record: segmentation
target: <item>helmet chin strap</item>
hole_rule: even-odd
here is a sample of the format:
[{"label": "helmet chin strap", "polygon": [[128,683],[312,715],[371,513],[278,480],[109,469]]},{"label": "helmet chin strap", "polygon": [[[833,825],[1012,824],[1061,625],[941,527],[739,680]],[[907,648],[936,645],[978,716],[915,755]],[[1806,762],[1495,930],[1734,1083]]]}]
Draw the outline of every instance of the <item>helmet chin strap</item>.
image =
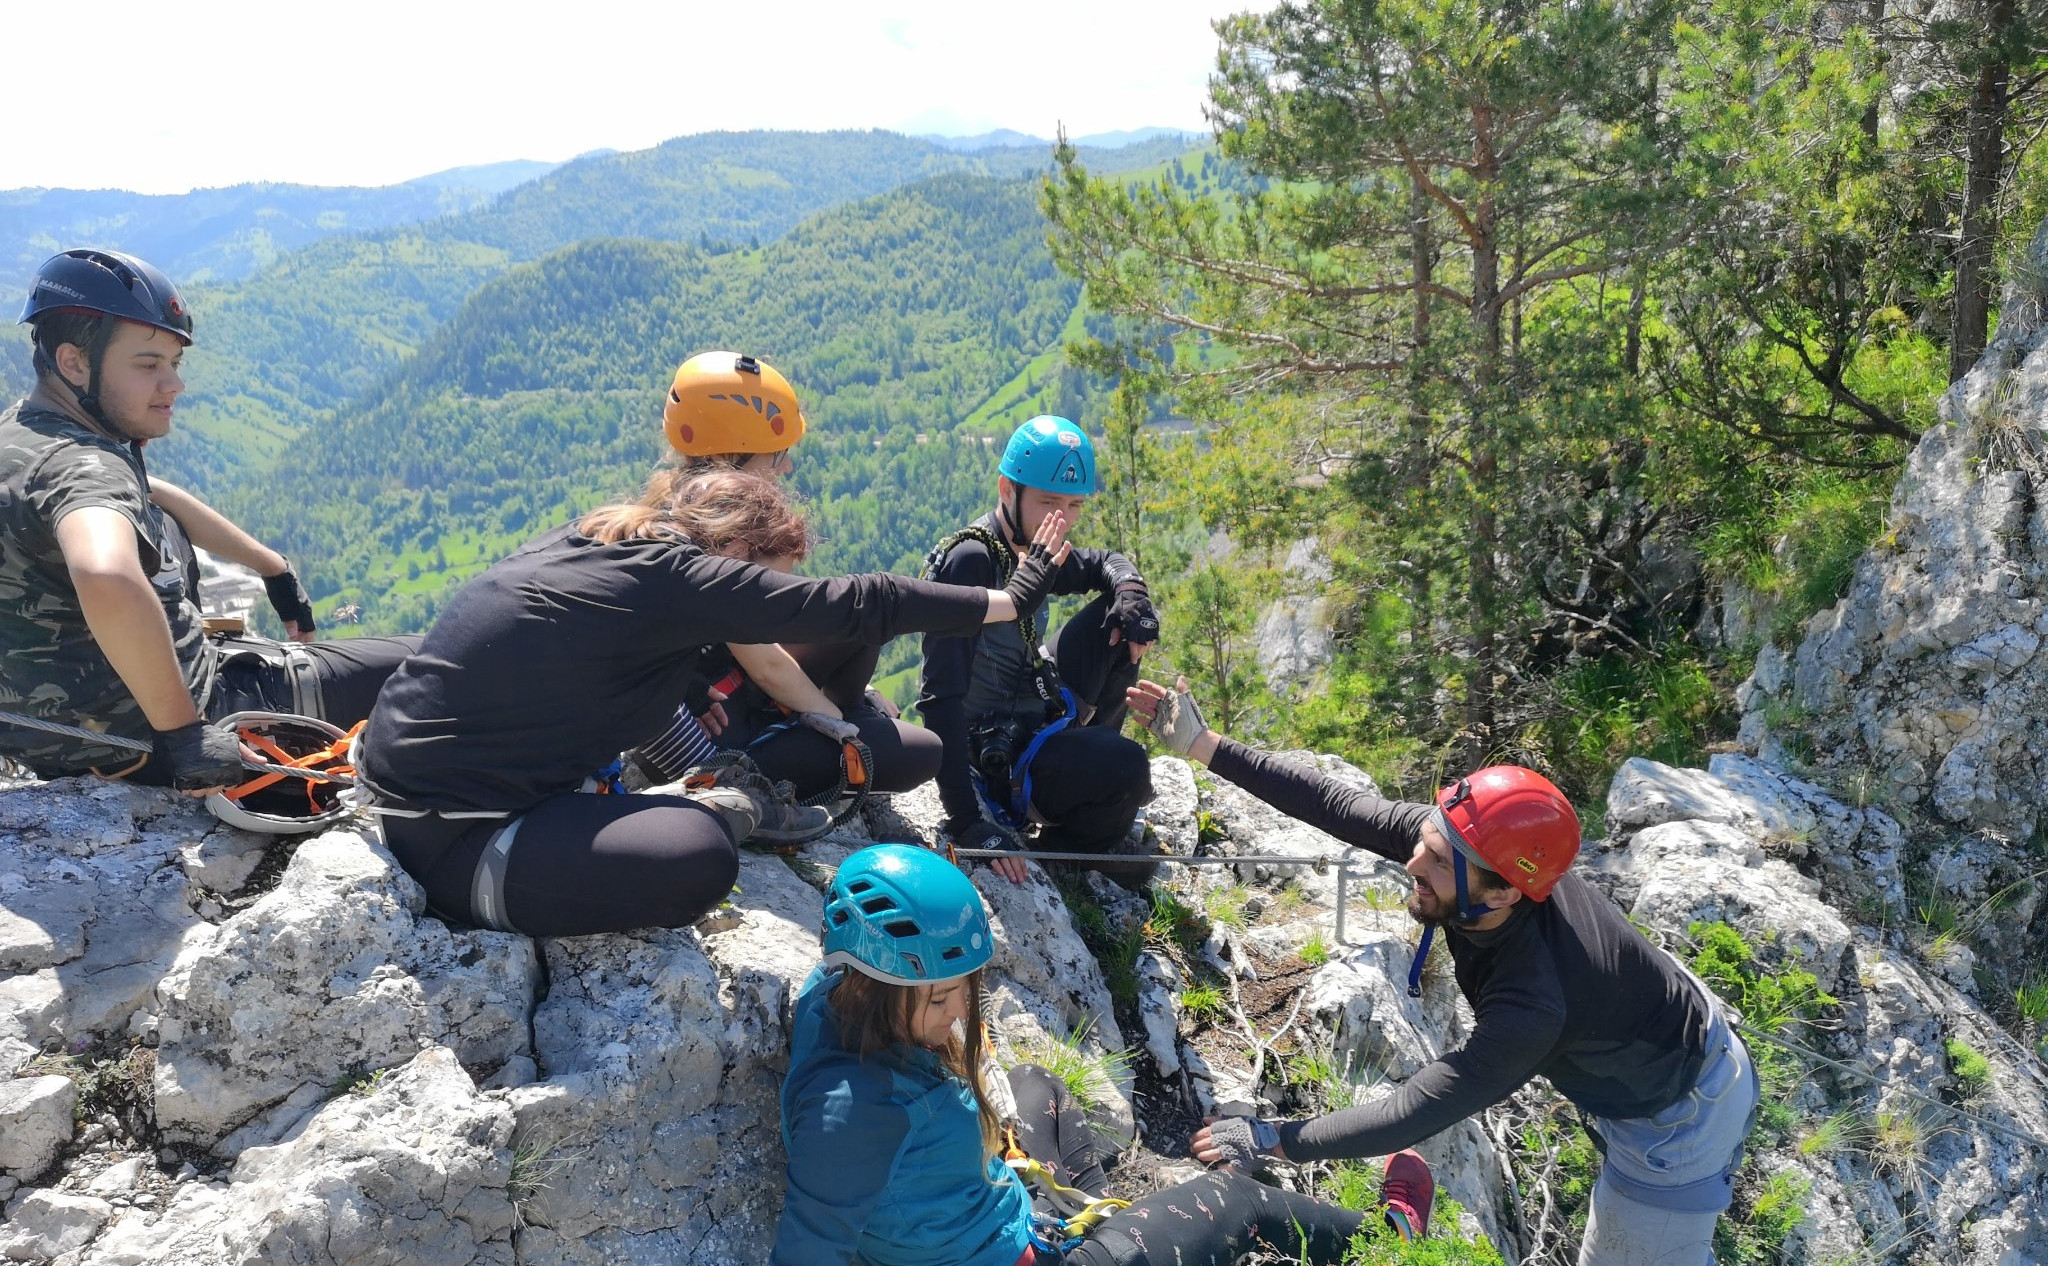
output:
[{"label": "helmet chin strap", "polygon": [[998,513],[1000,524],[1012,545],[1026,541],[1022,523],[1021,506],[1022,486],[1012,481],[1012,494],[1010,502],[1006,504],[999,500]]},{"label": "helmet chin strap", "polygon": [[[1447,843],[1452,843],[1455,898],[1458,912],[1449,922],[1461,926],[1469,926],[1494,911],[1486,902],[1471,902],[1467,878],[1468,860],[1455,844],[1447,821],[1439,821],[1440,829],[1445,830]],[[1425,930],[1410,970],[1407,990],[1409,997],[1420,998],[1422,993],[1421,982],[1425,961],[1432,946],[1438,923],[1425,924]]]},{"label": "helmet chin strap", "polygon": [[115,318],[103,315],[86,351],[88,375],[84,389],[72,383],[57,364],[54,349],[43,353],[55,378],[70,392],[80,409],[94,426],[107,438],[139,448],[142,441],[128,435],[107,416],[102,407],[97,392],[101,367],[116,324]]}]

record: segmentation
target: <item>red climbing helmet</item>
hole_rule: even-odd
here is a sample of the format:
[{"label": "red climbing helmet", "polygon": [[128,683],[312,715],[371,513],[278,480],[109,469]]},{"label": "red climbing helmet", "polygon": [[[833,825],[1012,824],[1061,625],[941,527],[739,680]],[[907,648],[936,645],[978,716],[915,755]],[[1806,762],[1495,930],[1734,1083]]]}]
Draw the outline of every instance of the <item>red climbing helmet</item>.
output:
[{"label": "red climbing helmet", "polygon": [[1569,800],[1547,777],[1520,766],[1492,766],[1477,771],[1438,792],[1436,806],[1452,833],[1451,843],[1470,859],[1502,876],[1531,899],[1543,902],[1578,854],[1581,838],[1579,821]]}]

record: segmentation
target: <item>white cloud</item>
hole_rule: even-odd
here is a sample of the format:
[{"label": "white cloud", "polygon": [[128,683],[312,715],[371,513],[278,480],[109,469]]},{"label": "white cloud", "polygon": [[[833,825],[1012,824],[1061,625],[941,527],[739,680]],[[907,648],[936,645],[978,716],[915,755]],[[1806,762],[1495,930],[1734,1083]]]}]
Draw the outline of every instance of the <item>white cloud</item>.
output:
[{"label": "white cloud", "polygon": [[1062,123],[1075,134],[1154,125],[1201,129],[1204,86],[1215,55],[1211,18],[1249,5],[1213,0],[1041,0],[1008,6],[896,0],[885,5],[808,0],[649,4],[604,0],[476,6],[432,0],[321,0],[311,3],[192,0],[177,6],[95,0],[88,15],[51,4],[0,4],[0,47],[19,51],[17,66],[60,66],[80,77],[77,86],[34,72],[59,104],[24,101],[0,142],[0,186],[125,187],[159,192],[256,180],[379,185],[462,164],[526,157],[558,160],[595,147],[634,149],[700,130],[870,128],[970,133],[1002,127],[1048,136]]}]

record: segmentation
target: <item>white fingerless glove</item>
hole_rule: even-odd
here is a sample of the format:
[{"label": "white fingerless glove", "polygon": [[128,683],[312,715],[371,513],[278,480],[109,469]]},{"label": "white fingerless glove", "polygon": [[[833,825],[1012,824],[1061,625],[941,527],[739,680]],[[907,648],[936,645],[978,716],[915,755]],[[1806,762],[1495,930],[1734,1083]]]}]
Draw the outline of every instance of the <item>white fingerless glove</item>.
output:
[{"label": "white fingerless glove", "polygon": [[1170,692],[1157,706],[1148,727],[1169,751],[1184,758],[1188,756],[1196,742],[1208,728],[1192,694],[1177,689]]}]

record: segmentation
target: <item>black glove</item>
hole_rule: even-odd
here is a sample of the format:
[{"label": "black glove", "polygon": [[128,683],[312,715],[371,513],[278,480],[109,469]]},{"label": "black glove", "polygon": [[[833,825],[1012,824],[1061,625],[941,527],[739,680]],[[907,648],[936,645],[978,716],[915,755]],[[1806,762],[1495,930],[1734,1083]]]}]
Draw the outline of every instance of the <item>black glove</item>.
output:
[{"label": "black glove", "polygon": [[691,716],[697,717],[708,711],[713,703],[718,701],[711,698],[712,678],[698,672],[692,672],[686,680],[683,691],[683,705]]},{"label": "black glove", "polygon": [[971,849],[992,849],[1006,851],[1022,851],[1022,846],[1013,833],[985,818],[976,818],[958,827],[948,826],[948,833],[958,848]]},{"label": "black glove", "polygon": [[315,629],[314,614],[307,593],[287,561],[286,569],[275,575],[262,578],[268,600],[281,620],[294,625],[301,632],[309,632]]},{"label": "black glove", "polygon": [[249,774],[242,764],[239,737],[200,720],[174,729],[155,731],[154,755],[168,765],[171,775],[171,785],[175,790],[186,791],[238,785],[248,780]]},{"label": "black glove", "polygon": [[1161,626],[1157,612],[1150,602],[1148,591],[1142,582],[1128,582],[1116,588],[1104,618],[1105,626],[1117,628],[1126,642],[1144,645],[1156,643],[1160,638]]},{"label": "black glove", "polygon": [[1016,607],[1020,621],[1036,610],[1050,595],[1058,570],[1051,551],[1042,544],[1034,544],[1019,561],[1004,589]]}]

